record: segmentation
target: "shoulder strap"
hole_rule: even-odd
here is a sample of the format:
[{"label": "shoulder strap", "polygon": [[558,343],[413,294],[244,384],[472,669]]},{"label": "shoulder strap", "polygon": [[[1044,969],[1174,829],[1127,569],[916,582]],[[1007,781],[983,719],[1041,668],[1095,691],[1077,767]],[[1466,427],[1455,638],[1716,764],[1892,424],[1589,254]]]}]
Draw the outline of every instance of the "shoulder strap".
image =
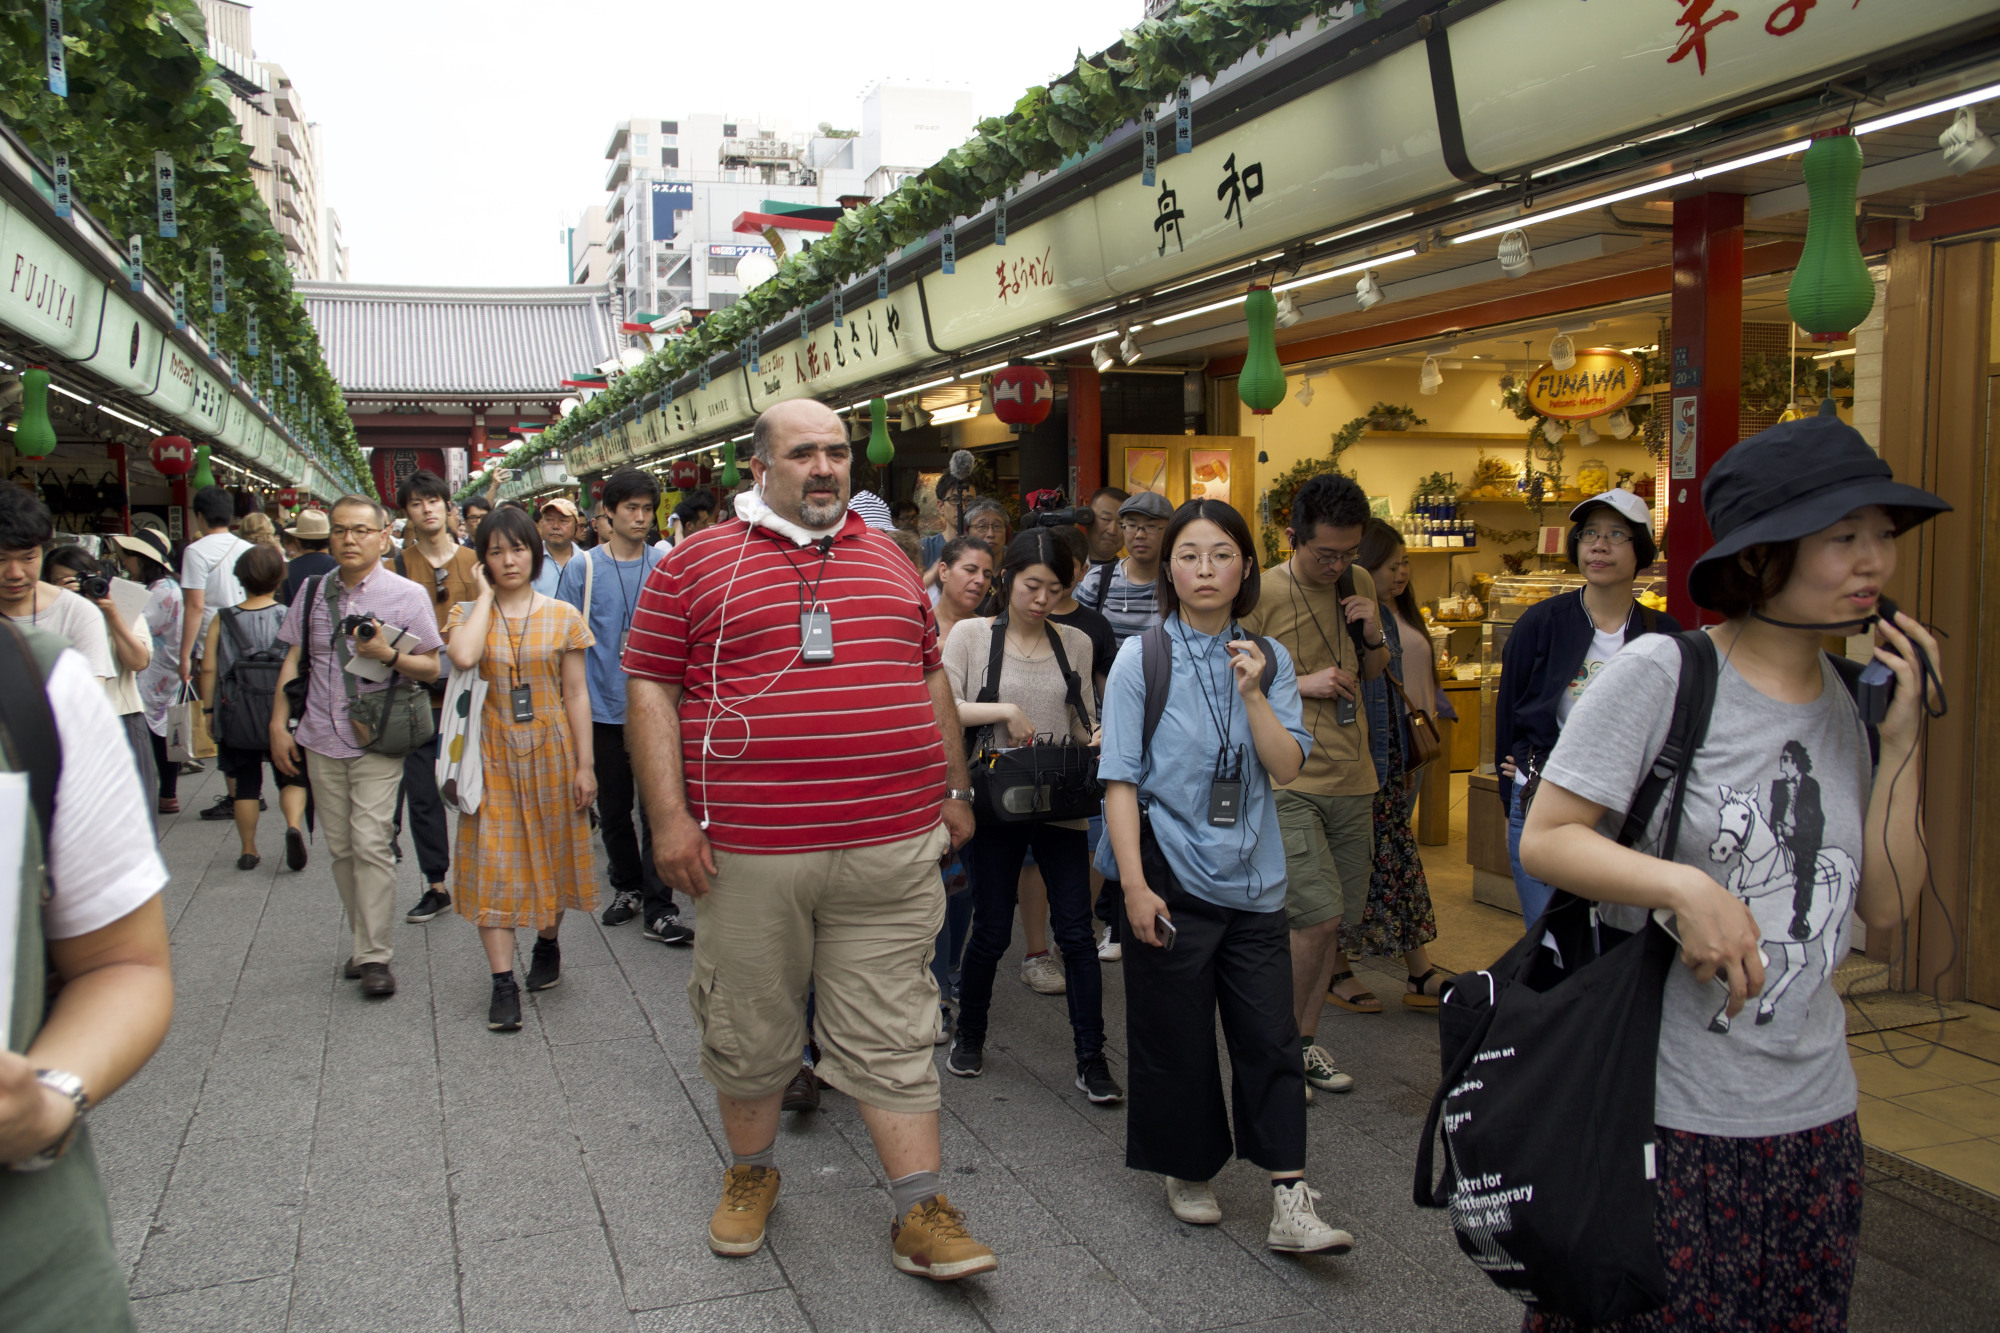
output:
[{"label": "shoulder strap", "polygon": [[38,645],[25,633],[8,622],[0,640],[0,727],[10,760],[29,775],[30,793],[44,849],[49,847],[62,759],[60,737],[46,691],[46,674],[63,645],[57,640],[45,663]]},{"label": "shoulder strap", "polygon": [[1274,682],[1277,668],[1276,659],[1276,652],[1273,640],[1261,635],[1254,636],[1264,655],[1264,665],[1260,673],[1260,687],[1267,695]]},{"label": "shoulder strap", "polygon": [[1146,629],[1141,636],[1141,659],[1144,688],[1144,705],[1142,731],[1142,750],[1147,749],[1163,715],[1170,687],[1172,664],[1172,639],[1161,622]]},{"label": "shoulder strap", "polygon": [[240,660],[252,651],[238,621],[239,608],[223,608],[218,614],[231,641],[233,654],[232,667],[235,660]]},{"label": "shoulder strap", "polygon": [[1075,718],[1089,731],[1089,717],[1083,708],[1080,677],[1072,668],[1061,642],[1059,630],[1054,622],[1044,621],[1044,627],[1056,661],[1065,683],[1066,701]]},{"label": "shoulder strap", "polygon": [[407,578],[406,569],[403,550],[399,548],[394,555],[392,562],[392,570],[399,576]]},{"label": "shoulder strap", "polygon": [[986,673],[975,703],[998,703],[998,690],[1004,659],[1005,634],[1008,622],[1004,609],[995,619],[991,627],[991,635]]},{"label": "shoulder strap", "polygon": [[1641,604],[1635,603],[1636,616],[1628,616],[1624,640],[1628,643],[1641,636],[1658,632],[1658,615],[1654,610]]},{"label": "shoulder strap", "polygon": [[1095,591],[1095,600],[1087,604],[1094,610],[1101,611],[1108,596],[1108,587],[1118,562],[1114,559],[1097,566],[1098,576]]},{"label": "shoulder strap", "polygon": [[582,613],[587,626],[590,622],[594,588],[595,549],[585,552],[583,607]]},{"label": "shoulder strap", "polygon": [[[1863,664],[1828,652],[1827,656],[1851,697],[1858,703],[1858,695]],[[1870,748],[1871,770],[1879,765],[1880,753],[1879,733],[1876,727],[1864,724]]]},{"label": "shoulder strap", "polygon": [[1354,576],[1354,567],[1351,563],[1342,573],[1336,583],[1336,600],[1343,606],[1337,607],[1337,611],[1355,649],[1357,662],[1357,674],[1369,651],[1365,638],[1365,632],[1358,622],[1347,620],[1344,611],[1344,602],[1349,597],[1357,595],[1357,588]]},{"label": "shoulder strap", "polygon": [[1716,694],[1719,667],[1711,638],[1699,629],[1674,635],[1681,657],[1676,696],[1665,745],[1638,787],[1617,840],[1623,846],[1638,847],[1663,794],[1671,786],[1672,794],[1659,848],[1663,859],[1671,859],[1676,848],[1690,762],[1704,742]]}]

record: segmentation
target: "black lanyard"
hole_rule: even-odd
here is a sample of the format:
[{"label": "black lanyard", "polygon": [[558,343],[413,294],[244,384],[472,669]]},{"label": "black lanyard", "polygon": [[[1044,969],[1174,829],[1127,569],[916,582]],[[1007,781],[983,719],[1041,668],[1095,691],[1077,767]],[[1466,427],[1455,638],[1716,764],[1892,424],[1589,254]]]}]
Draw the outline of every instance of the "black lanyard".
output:
[{"label": "black lanyard", "polygon": [[[1177,615],[1172,622],[1181,627],[1173,632],[1188,654],[1207,709],[1218,734],[1219,746],[1214,767],[1217,780],[1240,779],[1243,759],[1240,745],[1233,745],[1233,712],[1226,692],[1219,706],[1210,687],[1210,661],[1216,641],[1211,640],[1199,655],[1194,653],[1186,633],[1184,624]],[[1232,622],[1228,632],[1231,638],[1241,632]]]},{"label": "black lanyard", "polygon": [[503,641],[508,641],[510,648],[510,678],[513,689],[518,689],[520,685],[520,665],[528,623],[532,616],[533,602],[531,597],[528,609],[521,619],[521,631],[517,634],[513,631],[512,622],[495,598],[493,609],[501,621]]}]

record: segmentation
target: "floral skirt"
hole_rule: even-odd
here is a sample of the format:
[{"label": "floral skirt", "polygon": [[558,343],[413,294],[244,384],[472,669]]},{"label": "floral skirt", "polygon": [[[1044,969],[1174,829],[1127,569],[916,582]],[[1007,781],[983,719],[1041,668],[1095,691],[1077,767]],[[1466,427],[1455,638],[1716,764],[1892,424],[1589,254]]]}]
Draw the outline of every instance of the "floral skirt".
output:
[{"label": "floral skirt", "polygon": [[[1847,1307],[1857,1256],[1863,1194],[1863,1147],[1855,1114],[1813,1130],[1760,1138],[1727,1138],[1660,1129],[1655,1233],[1666,1267],[1670,1302],[1662,1310],[1594,1327],[1592,1333],[1666,1333],[1670,1330],[1769,1330],[1787,1333],[1836,1333],[1847,1328]],[[1528,1313],[1523,1333],[1580,1333],[1584,1326],[1563,1316]]]},{"label": "floral skirt", "polygon": [[1435,915],[1411,821],[1413,794],[1406,789],[1403,755],[1391,749],[1388,774],[1373,800],[1374,855],[1366,908],[1360,923],[1343,923],[1340,930],[1341,949],[1350,956],[1398,957],[1435,940],[1437,933]]}]

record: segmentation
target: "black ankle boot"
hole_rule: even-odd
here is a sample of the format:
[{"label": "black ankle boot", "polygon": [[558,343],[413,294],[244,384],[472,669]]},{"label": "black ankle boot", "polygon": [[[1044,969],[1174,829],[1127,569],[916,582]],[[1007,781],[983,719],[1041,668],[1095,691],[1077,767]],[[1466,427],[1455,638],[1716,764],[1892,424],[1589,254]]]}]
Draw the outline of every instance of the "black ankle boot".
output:
[{"label": "black ankle boot", "polygon": [[510,972],[494,980],[488,1019],[489,1029],[493,1031],[518,1031],[521,1026],[520,987]]},{"label": "black ankle boot", "polygon": [[561,963],[560,946],[557,940],[538,937],[534,945],[531,960],[531,966],[526,977],[526,989],[530,991],[541,991],[555,986],[560,980]]}]

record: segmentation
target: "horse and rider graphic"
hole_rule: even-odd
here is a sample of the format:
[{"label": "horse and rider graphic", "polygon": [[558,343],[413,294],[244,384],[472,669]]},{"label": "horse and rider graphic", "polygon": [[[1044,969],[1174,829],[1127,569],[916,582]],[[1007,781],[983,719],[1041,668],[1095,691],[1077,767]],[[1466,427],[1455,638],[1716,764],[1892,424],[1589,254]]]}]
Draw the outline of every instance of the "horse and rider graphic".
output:
[{"label": "horse and rider graphic", "polygon": [[[1835,913],[1845,913],[1858,882],[1859,868],[1851,856],[1839,848],[1821,848],[1824,826],[1817,782],[1810,777],[1811,761],[1804,747],[1794,740],[1785,744],[1770,792],[1771,817],[1765,817],[1756,790],[1720,785],[1719,831],[1708,849],[1713,862],[1736,861],[1725,887],[1748,906],[1759,927],[1767,955],[1767,982],[1757,1004],[1756,1025],[1770,1024],[1779,1003],[1815,958],[1821,980],[1831,973],[1837,961],[1831,953],[1839,931]],[[1721,1007],[1708,1024],[1711,1031],[1728,1032],[1731,1021]]]}]

